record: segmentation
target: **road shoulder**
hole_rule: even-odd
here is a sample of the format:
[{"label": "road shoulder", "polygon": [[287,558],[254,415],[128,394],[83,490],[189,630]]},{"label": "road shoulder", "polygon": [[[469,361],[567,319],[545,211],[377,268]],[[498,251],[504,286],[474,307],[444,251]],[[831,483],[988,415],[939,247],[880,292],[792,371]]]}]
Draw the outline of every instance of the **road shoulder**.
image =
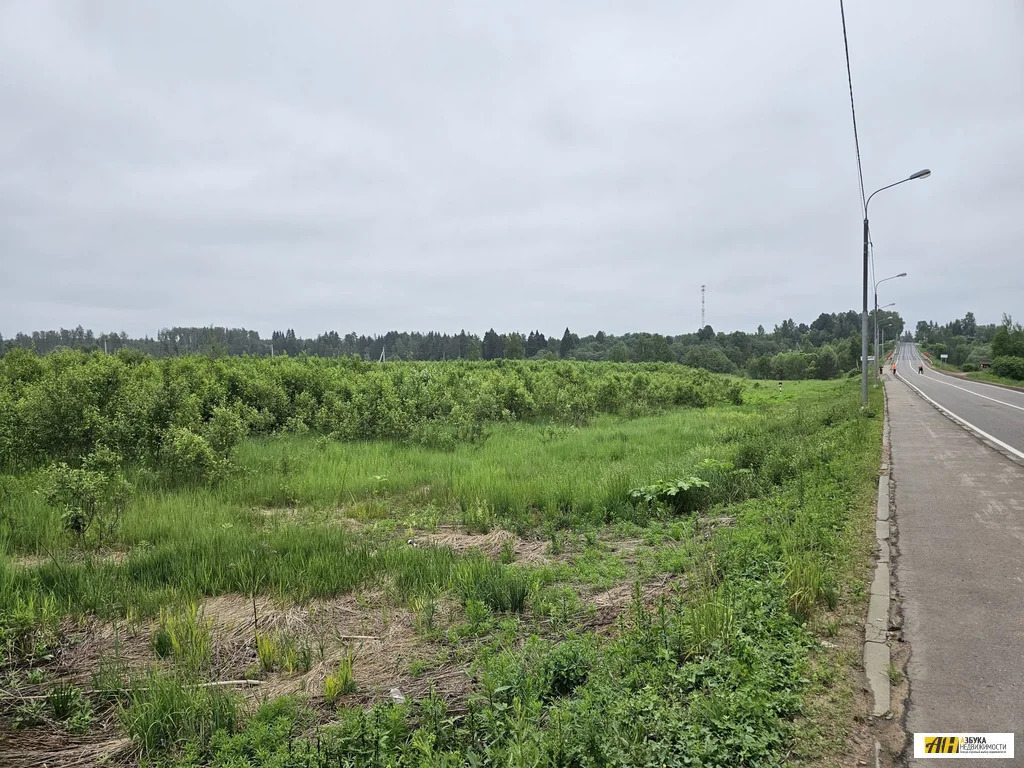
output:
[{"label": "road shoulder", "polygon": [[1024,569],[1019,553],[1024,542],[1024,471],[951,420],[908,387],[894,380],[886,385],[891,438],[895,539],[891,552],[896,600],[891,616],[893,665],[898,669],[901,655],[907,655],[906,675],[910,690],[903,717],[907,732],[1001,732],[1018,730],[1024,716],[1024,615],[1019,609]]}]

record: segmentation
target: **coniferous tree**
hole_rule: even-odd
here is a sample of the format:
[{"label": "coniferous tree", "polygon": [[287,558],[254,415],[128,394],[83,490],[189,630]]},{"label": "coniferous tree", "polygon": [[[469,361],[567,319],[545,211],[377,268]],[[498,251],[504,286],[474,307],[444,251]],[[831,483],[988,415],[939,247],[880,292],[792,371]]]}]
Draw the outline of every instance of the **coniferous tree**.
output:
[{"label": "coniferous tree", "polygon": [[546,349],[548,342],[544,335],[538,331],[532,331],[529,335],[526,342],[526,348],[525,352],[526,356],[531,358]]},{"label": "coniferous tree", "polygon": [[482,358],[485,360],[490,360],[502,357],[502,349],[501,338],[492,327],[484,335],[482,343]]},{"label": "coniferous tree", "polygon": [[566,327],[559,348],[559,355],[563,358],[567,358],[571,356],[571,354],[578,344],[579,339],[576,335],[571,333],[568,327]]}]

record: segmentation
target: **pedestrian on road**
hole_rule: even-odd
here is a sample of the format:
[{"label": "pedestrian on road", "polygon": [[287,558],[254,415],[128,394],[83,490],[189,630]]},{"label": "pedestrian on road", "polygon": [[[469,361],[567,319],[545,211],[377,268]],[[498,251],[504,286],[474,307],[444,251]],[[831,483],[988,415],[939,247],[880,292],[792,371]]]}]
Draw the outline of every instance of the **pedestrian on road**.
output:
[{"label": "pedestrian on road", "polygon": [[893,375],[895,376],[897,374],[897,370],[895,362],[892,366],[891,370]]},{"label": "pedestrian on road", "polygon": [[923,374],[923,365],[919,365],[919,374]]}]

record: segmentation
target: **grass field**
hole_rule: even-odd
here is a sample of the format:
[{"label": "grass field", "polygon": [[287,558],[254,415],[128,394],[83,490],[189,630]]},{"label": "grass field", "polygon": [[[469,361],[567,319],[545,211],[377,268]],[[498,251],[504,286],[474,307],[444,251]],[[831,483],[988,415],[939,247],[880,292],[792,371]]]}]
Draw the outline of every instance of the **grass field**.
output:
[{"label": "grass field", "polygon": [[966,378],[986,382],[1001,384],[1018,389],[1024,389],[1024,381],[1019,380],[997,375],[988,370],[983,371],[974,371],[967,374]]},{"label": "grass field", "polygon": [[[1005,385],[1017,389],[1024,389],[1024,381],[1019,380],[997,375],[990,370],[984,370],[980,371],[971,371],[962,374],[964,378],[985,382]],[[930,364],[936,369],[960,373],[960,369],[945,362],[932,360]]]},{"label": "grass field", "polygon": [[77,535],[45,492],[45,467],[0,477],[0,637],[5,691],[0,698],[0,765],[27,766],[47,755],[165,766],[645,765],[756,766],[829,763],[852,727],[854,646],[865,598],[882,419],[858,409],[856,381],[788,383],[784,392],[746,385],[742,405],[672,408],[639,417],[598,413],[585,421],[495,420],[467,441],[372,440],[343,442],[298,429],[245,439],[216,481],[177,483],[141,464],[124,470],[135,491],[107,525]]}]

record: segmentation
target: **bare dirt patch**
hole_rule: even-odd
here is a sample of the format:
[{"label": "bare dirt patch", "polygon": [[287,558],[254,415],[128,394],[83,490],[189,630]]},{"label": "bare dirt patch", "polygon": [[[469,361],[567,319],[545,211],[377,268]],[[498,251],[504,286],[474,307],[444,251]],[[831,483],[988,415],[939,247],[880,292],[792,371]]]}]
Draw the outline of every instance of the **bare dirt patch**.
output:
[{"label": "bare dirt patch", "polygon": [[[350,705],[367,705],[390,696],[391,688],[398,688],[405,697],[425,696],[432,685],[438,694],[452,702],[463,700],[471,683],[465,664],[454,660],[448,650],[417,633],[414,613],[389,603],[382,593],[368,593],[318,601],[305,606],[279,603],[265,597],[257,597],[254,612],[253,599],[236,593],[205,599],[198,607],[200,621],[209,623],[212,641],[212,662],[209,678],[214,681],[241,681],[254,675],[260,680],[246,692],[253,701],[266,697],[299,692],[309,693],[314,704],[322,694],[326,676],[335,672],[347,653],[354,653],[353,677],[358,690],[338,701]],[[92,620],[64,622],[61,629],[62,642],[47,667],[47,682],[19,687],[17,697],[44,695],[55,679],[74,684],[88,691],[94,687],[94,676],[109,664],[129,674],[171,663],[156,656],[151,639],[158,620],[133,623]],[[256,647],[256,634],[308,649],[309,670],[263,670]],[[438,617],[453,615],[454,606],[440,602],[437,609]],[[434,661],[413,674],[413,662],[427,658]]]},{"label": "bare dirt patch", "polygon": [[291,524],[312,521],[345,528],[355,532],[363,530],[365,526],[364,522],[347,514],[343,507],[336,510],[319,510],[308,507],[268,507],[253,509],[254,514],[266,524]]},{"label": "bare dirt patch", "polygon": [[[597,593],[585,601],[597,611],[591,625],[597,627],[610,625],[632,604],[637,595],[637,586],[633,583],[621,583],[607,590]],[[685,577],[673,574],[666,574],[655,580],[641,585],[639,589],[640,598],[647,609],[653,609],[661,598],[685,590],[686,584]]]},{"label": "bare dirt patch", "polygon": [[240,595],[225,595],[205,601],[202,612],[214,622],[215,657],[220,661],[221,676],[240,677],[259,669],[260,661],[255,646],[255,635],[285,638],[294,645],[309,647],[312,661],[309,671],[284,671],[262,672],[263,684],[249,695],[260,698],[301,692],[309,694],[314,702],[322,695],[326,677],[334,672],[349,653],[354,654],[353,675],[357,690],[336,702],[351,705],[366,705],[389,697],[395,687],[406,697],[425,696],[432,685],[439,695],[452,702],[462,699],[471,682],[464,665],[455,662],[438,664],[414,678],[411,669],[412,662],[425,656],[442,657],[444,650],[417,634],[413,612],[389,604],[381,593],[367,593],[314,602],[306,606],[278,606],[266,600],[257,600],[257,624],[254,632],[252,600]]},{"label": "bare dirt patch", "polygon": [[705,540],[710,541],[713,536],[716,529],[722,527],[731,527],[735,525],[735,519],[732,517],[725,516],[721,517],[696,517],[696,527]]},{"label": "bare dirt patch", "polygon": [[17,568],[33,568],[41,566],[50,562],[51,558],[47,556],[35,555],[20,555],[10,557],[11,564]]},{"label": "bare dirt patch", "polygon": [[[79,562],[89,559],[97,563],[121,564],[128,556],[129,552],[117,550],[102,550],[100,551],[74,551],[63,553],[57,562]],[[55,561],[51,556],[35,555],[19,555],[11,557],[11,562],[15,567],[29,569],[43,566]]]}]

